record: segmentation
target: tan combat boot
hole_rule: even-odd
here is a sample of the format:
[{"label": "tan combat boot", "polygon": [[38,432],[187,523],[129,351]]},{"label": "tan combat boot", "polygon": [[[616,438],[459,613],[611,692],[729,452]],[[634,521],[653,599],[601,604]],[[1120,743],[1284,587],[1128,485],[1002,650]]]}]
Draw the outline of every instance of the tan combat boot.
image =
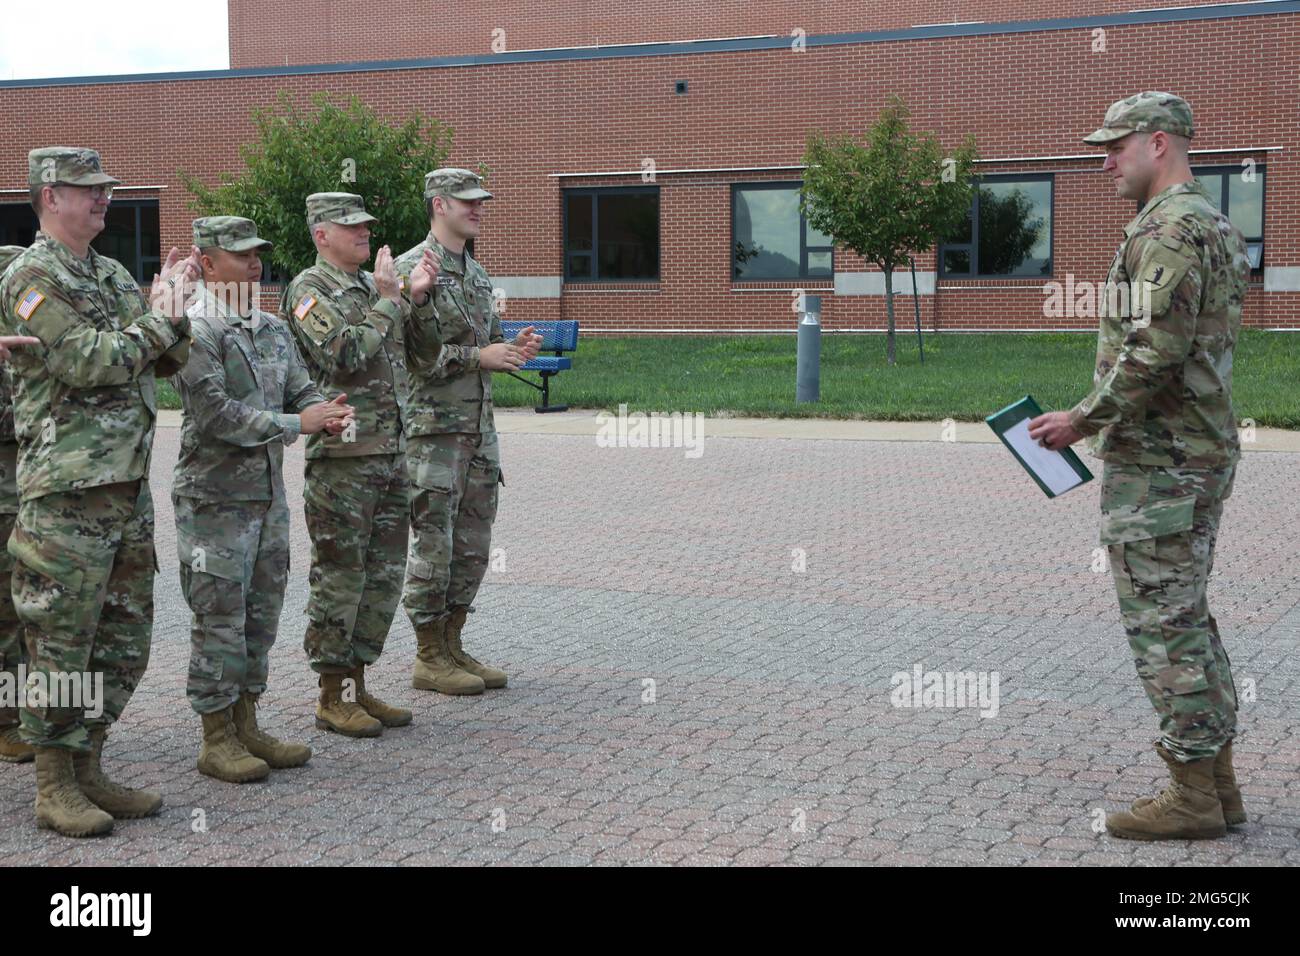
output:
[{"label": "tan combat boot", "polygon": [[0,714],[0,721],[14,720],[12,723],[0,723],[0,762],[23,763],[33,760],[35,755],[34,749],[19,737],[19,727],[16,721],[17,714],[16,710],[2,710]]},{"label": "tan combat boot", "polygon": [[321,692],[316,714],[316,727],[352,737],[376,737],[382,734],[384,725],[378,720],[371,716],[356,702],[343,699],[343,680],[347,675],[338,673],[320,675]]},{"label": "tan combat boot", "polygon": [[1214,763],[1214,780],[1217,793],[1219,797],[1225,821],[1228,826],[1242,825],[1248,822],[1241,793],[1236,780],[1232,760],[1232,742],[1230,741],[1219,750]]},{"label": "tan combat boot", "polygon": [[483,664],[463,650],[461,632],[467,617],[467,607],[458,607],[450,615],[447,626],[447,639],[451,657],[459,668],[479,677],[487,689],[497,689],[507,687],[507,674],[499,669]]},{"label": "tan combat boot", "polygon": [[1171,784],[1158,796],[1148,803],[1131,811],[1107,815],[1106,829],[1115,837],[1140,840],[1209,839],[1225,836],[1227,830],[1214,778],[1215,759],[1211,758],[1183,763],[1158,743],[1155,749],[1168,766],[1172,779]]},{"label": "tan combat boot", "polygon": [[101,725],[90,729],[91,748],[89,752],[76,754],[73,761],[76,781],[80,789],[88,799],[117,819],[134,819],[156,814],[163,805],[163,797],[159,792],[145,789],[132,789],[114,782],[103,773],[101,761],[108,728]]},{"label": "tan combat boot", "polygon": [[298,767],[306,763],[312,755],[311,747],[301,744],[281,741],[260,729],[257,722],[256,709],[259,696],[243,692],[232,708],[232,718],[237,738],[250,755],[263,761],[272,769],[282,769]]},{"label": "tan combat boot", "polygon": [[359,665],[349,674],[356,681],[357,703],[367,714],[378,720],[386,727],[399,727],[409,725],[413,719],[412,711],[390,705],[369,693],[365,686],[364,674],[365,666]]},{"label": "tan combat boot", "polygon": [[250,753],[239,739],[234,723],[232,705],[220,711],[201,714],[203,729],[203,740],[197,766],[200,773],[228,783],[245,783],[264,779],[270,774],[270,766],[266,761]]},{"label": "tan combat boot", "polygon": [[[1236,781],[1232,761],[1232,743],[1230,742],[1221,748],[1216,756],[1214,764],[1214,776],[1215,788],[1219,798],[1223,815],[1227,826],[1238,826],[1248,822],[1241,794]],[[1143,797],[1135,801],[1131,807],[1135,810],[1152,802],[1157,798]]]},{"label": "tan combat boot", "polygon": [[89,801],[76,782],[72,752],[63,748],[35,748],[36,775],[38,787],[35,808],[38,827],[52,829],[66,836],[83,837],[106,834],[113,828],[113,817]]},{"label": "tan combat boot", "polygon": [[447,632],[448,618],[443,618],[435,622],[416,627],[417,653],[411,685],[416,689],[431,690],[450,695],[469,695],[482,693],[486,686],[481,678],[460,668],[452,658],[448,644]]}]

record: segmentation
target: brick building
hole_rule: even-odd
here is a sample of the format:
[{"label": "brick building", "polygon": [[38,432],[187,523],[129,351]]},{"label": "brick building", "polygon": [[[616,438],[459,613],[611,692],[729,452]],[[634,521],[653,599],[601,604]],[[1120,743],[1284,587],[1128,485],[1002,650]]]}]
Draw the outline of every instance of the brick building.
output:
[{"label": "brick building", "polygon": [[[162,248],[187,244],[191,215],[179,168],[211,180],[239,167],[238,146],[251,135],[250,112],[286,89],[305,100],[319,90],[360,98],[394,118],[418,108],[455,128],[453,163],[489,166],[494,194],[476,252],[509,300],[510,318],[577,318],[587,330],[792,330],[792,289],[820,292],[826,329],[880,329],[884,325],[883,277],[802,223],[796,198],[807,131],[862,133],[894,92],[910,105],[913,126],[955,146],[968,132],[978,140],[981,181],[968,235],[915,260],[924,325],[946,329],[1087,329],[1095,319],[1044,314],[1044,282],[1101,281],[1133,208],[1100,172],[1101,154],[1079,142],[1118,96],[1149,88],[1177,91],[1195,107],[1194,166],[1248,237],[1256,264],[1244,315],[1252,326],[1300,327],[1300,110],[1300,1],[1183,5],[1181,0],[1088,0],[952,0],[936,26],[933,5],[907,0],[887,4],[648,0],[631,3],[460,2],[452,19],[441,4],[397,0],[230,0],[230,71],[0,82],[0,243],[31,241],[24,157],[29,147],[57,143],[97,147],[109,171],[123,180],[98,248],[150,276]],[[1020,210],[1011,227],[1033,231],[1028,251],[1008,257],[1006,208]],[[902,322],[911,318],[911,298],[896,300]],[[911,292],[911,277],[902,272],[894,288]]]}]

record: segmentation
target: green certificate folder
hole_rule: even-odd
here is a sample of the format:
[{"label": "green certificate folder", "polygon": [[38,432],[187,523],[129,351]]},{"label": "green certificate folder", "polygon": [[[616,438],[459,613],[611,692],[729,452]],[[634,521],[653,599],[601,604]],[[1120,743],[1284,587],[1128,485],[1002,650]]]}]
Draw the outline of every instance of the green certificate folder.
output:
[{"label": "green certificate folder", "polygon": [[1075,452],[1069,448],[1059,451],[1050,451],[1028,437],[1028,421],[1042,414],[1041,407],[1029,395],[988,417],[984,420],[1049,498],[1054,498],[1090,480],[1094,477]]}]

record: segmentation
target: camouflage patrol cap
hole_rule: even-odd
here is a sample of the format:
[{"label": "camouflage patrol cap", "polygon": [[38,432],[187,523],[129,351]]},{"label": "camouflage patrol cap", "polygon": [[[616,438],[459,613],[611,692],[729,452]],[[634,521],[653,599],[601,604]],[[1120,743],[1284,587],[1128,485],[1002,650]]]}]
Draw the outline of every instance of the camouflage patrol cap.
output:
[{"label": "camouflage patrol cap", "polygon": [[1191,106],[1177,95],[1155,91],[1147,91],[1127,97],[1112,104],[1107,111],[1102,127],[1084,138],[1084,142],[1093,145],[1103,145],[1117,140],[1134,132],[1147,132],[1160,131],[1191,138],[1194,132]]},{"label": "camouflage patrol cap", "polygon": [[196,219],[192,223],[194,245],[201,249],[216,247],[227,251],[239,253],[254,250],[272,249],[272,243],[257,236],[255,223],[250,219],[232,216],[216,216]]},{"label": "camouflage patrol cap", "polygon": [[444,167],[432,171],[425,175],[424,198],[428,199],[440,195],[465,200],[492,198],[492,194],[482,188],[481,177],[472,171],[462,168]]},{"label": "camouflage patrol cap", "polygon": [[102,171],[99,154],[95,150],[84,148],[58,147],[45,147],[31,150],[28,155],[29,167],[29,187],[41,187],[47,185],[64,185],[85,186],[117,184],[121,181],[108,175]]},{"label": "camouflage patrol cap", "polygon": [[359,195],[346,193],[317,193],[308,196],[306,200],[307,220],[309,227],[325,222],[330,222],[342,225],[354,225],[378,220],[366,212],[363,198]]}]

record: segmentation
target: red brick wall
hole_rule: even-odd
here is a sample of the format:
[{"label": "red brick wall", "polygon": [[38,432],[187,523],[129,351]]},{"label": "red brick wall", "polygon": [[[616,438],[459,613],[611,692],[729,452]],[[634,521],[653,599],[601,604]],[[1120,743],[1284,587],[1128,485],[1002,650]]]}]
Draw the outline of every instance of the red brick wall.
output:
[{"label": "red brick wall", "polygon": [[[228,0],[231,68],[351,62],[492,53],[496,30],[504,31],[505,49],[512,50],[769,35],[788,36],[798,27],[808,35],[901,29],[924,24],[976,21],[1001,22],[1122,13],[1137,9],[1185,6],[1184,0],[967,0],[951,0],[941,5],[925,0],[895,0],[864,3],[859,0],[785,0],[761,2],[750,0],[638,0],[634,2],[595,2],[591,0],[466,0],[453,4],[437,0]],[[1230,0],[1206,0],[1205,6]]]},{"label": "red brick wall", "polygon": [[[1291,15],[1108,28],[1108,52],[1090,53],[1091,35],[1081,30],[781,50],[558,62],[512,63],[441,69],[6,89],[0,97],[0,188],[24,186],[26,149],[52,143],[96,146],[110,171],[129,184],[159,184],[164,245],[187,244],[191,210],[175,171],[182,167],[209,180],[238,167],[238,146],[250,133],[249,111],[287,88],[304,98],[323,87],[343,97],[354,93],[396,118],[417,104],[456,128],[453,163],[489,165],[494,193],[477,251],[491,274],[557,276],[562,269],[561,183],[633,184],[640,179],[560,180],[550,174],[640,169],[642,158],[653,158],[659,169],[798,164],[808,129],[861,132],[894,92],[912,106],[914,127],[935,131],[947,145],[972,131],[985,158],[1089,153],[1078,137],[1096,127],[1112,99],[1145,88],[1173,89],[1190,99],[1197,114],[1196,148],[1282,146],[1267,159],[1266,263],[1300,267],[1300,117],[1294,105],[1295,64],[1300,61],[1300,15]],[[568,285],[561,299],[510,301],[510,318],[577,317],[587,329],[792,329],[789,290],[734,291],[730,279],[729,183],[771,175],[661,173],[661,281],[647,290],[607,291]],[[1118,201],[1099,174],[1097,161],[985,166],[986,171],[1049,169],[1056,172],[1055,275],[1101,281],[1133,204]],[[924,322],[946,328],[1092,326],[1043,319],[1041,281],[981,283],[979,292],[948,284],[924,300]],[[885,310],[881,297],[833,296],[826,292],[823,317],[828,328],[880,328]],[[1296,326],[1300,293],[1265,294],[1257,286],[1247,298],[1247,321],[1259,325]],[[911,322],[911,299],[898,299],[900,325]],[[840,252],[837,270],[863,268]],[[689,95],[673,95],[677,79],[690,80]],[[919,258],[917,269],[933,270],[933,255]]]}]

